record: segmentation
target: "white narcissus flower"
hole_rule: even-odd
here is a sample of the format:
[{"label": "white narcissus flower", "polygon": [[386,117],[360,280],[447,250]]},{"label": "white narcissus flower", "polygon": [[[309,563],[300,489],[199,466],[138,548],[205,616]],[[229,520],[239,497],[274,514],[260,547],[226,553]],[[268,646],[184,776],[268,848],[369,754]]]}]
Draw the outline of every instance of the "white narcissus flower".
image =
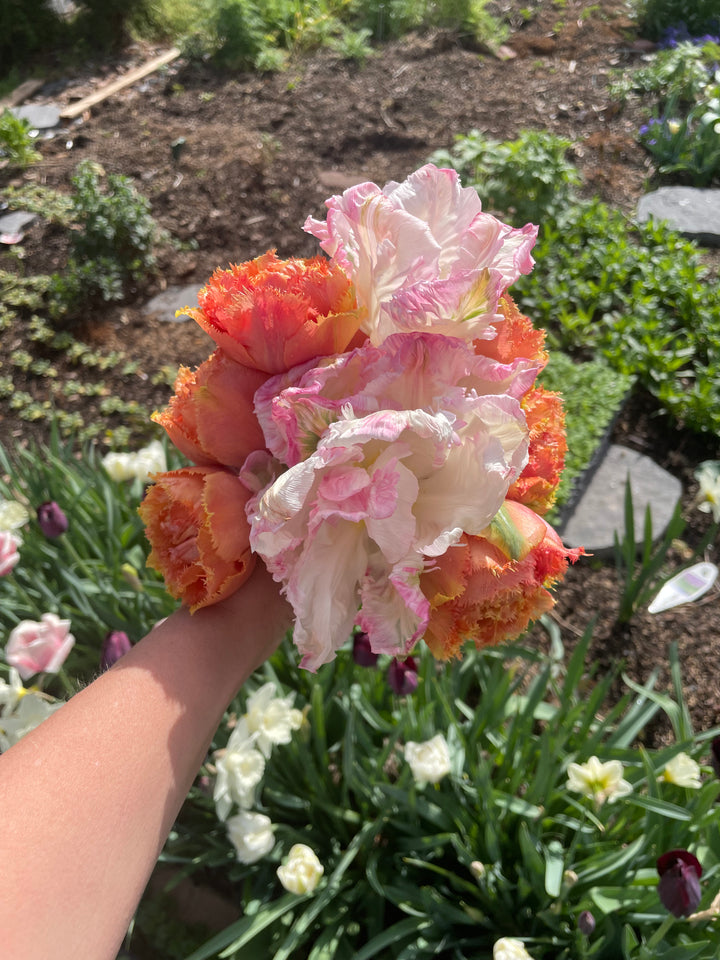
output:
[{"label": "white narcissus flower", "polygon": [[493,947],[493,960],[534,960],[528,952],[521,941],[517,939],[508,937],[503,937],[496,941]]},{"label": "white narcissus flower", "polygon": [[601,762],[596,756],[592,756],[585,764],[572,763],[568,764],[568,779],[567,788],[593,799],[598,807],[607,801],[611,802],[632,792],[632,785],[627,781],[623,779],[623,766],[621,762],[616,760]]},{"label": "white narcissus flower", "polygon": [[3,712],[11,713],[15,706],[26,693],[18,672],[15,668],[11,668],[9,672],[9,683],[0,678],[0,713]]},{"label": "white narcissus flower", "polygon": [[294,694],[283,697],[275,697],[276,688],[274,683],[270,682],[260,688],[248,698],[246,714],[243,718],[250,734],[255,736],[257,747],[266,758],[270,756],[273,745],[287,744],[291,741],[293,731],[299,730],[303,720],[302,711],[293,708]]},{"label": "white narcissus flower", "polygon": [[700,464],[695,472],[695,479],[699,482],[698,505],[700,510],[704,512],[712,512],[714,522],[720,522],[720,461],[705,461]]},{"label": "white narcissus flower", "polygon": [[30,514],[26,507],[18,501],[14,500],[5,500],[0,498],[0,530],[11,531],[23,526],[30,520]]},{"label": "white narcissus flower", "polygon": [[314,851],[308,846],[304,844],[295,844],[290,850],[286,862],[277,869],[277,875],[283,887],[289,892],[296,894],[303,894],[311,892],[315,889],[324,872],[324,868]]},{"label": "white narcissus flower", "polygon": [[678,786],[694,789],[699,789],[702,784],[700,778],[700,768],[697,762],[682,751],[671,759],[665,766],[659,778]]},{"label": "white narcissus flower", "polygon": [[228,819],[226,825],[229,837],[235,848],[238,861],[248,865],[255,863],[268,854],[273,848],[275,841],[270,818],[260,813],[242,811]]},{"label": "white narcissus flower", "polygon": [[234,802],[245,811],[254,804],[257,787],[261,782],[265,768],[265,758],[255,745],[255,738],[249,735],[245,724],[241,719],[228,741],[227,748],[221,753],[216,761],[217,774],[213,796],[218,817],[222,821],[226,820]]},{"label": "white narcissus flower", "polygon": [[53,713],[62,706],[62,702],[52,702],[44,695],[34,690],[27,690],[15,706],[14,710],[7,715],[0,716],[0,752],[4,752],[16,743],[23,737],[38,726]]},{"label": "white narcissus flower", "polygon": [[405,757],[411,768],[414,779],[420,784],[429,783],[437,783],[450,772],[450,758],[448,745],[443,735],[439,733],[429,740],[421,743],[411,741],[406,743],[404,749]]},{"label": "white narcissus flower", "polygon": [[164,447],[160,441],[155,440],[135,453],[129,452],[110,452],[102,460],[103,467],[113,480],[120,482],[137,478],[143,482],[147,481],[152,474],[167,471],[167,465]]}]

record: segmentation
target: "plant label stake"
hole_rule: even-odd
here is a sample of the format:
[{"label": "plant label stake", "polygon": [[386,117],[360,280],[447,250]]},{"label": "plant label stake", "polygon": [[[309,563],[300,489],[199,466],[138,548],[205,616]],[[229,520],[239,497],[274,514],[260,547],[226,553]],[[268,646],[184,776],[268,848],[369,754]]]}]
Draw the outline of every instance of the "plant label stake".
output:
[{"label": "plant label stake", "polygon": [[680,572],[663,585],[659,592],[648,608],[649,613],[662,612],[678,605],[693,601],[704,595],[714,584],[719,572],[718,568],[715,564],[708,562],[700,562]]}]

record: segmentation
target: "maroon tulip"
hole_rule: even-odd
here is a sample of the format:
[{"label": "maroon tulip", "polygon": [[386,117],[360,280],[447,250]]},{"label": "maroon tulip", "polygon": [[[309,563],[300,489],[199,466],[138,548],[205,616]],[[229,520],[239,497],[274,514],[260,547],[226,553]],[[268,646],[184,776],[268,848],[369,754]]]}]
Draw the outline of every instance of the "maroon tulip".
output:
[{"label": "maroon tulip", "polygon": [[112,666],[118,660],[131,649],[132,644],[127,634],[122,631],[110,631],[106,636],[103,642],[101,653],[101,669],[105,670]]},{"label": "maroon tulip", "polygon": [[55,501],[49,501],[41,504],[37,509],[37,517],[40,528],[44,535],[49,538],[55,538],[66,532],[68,528],[68,521],[66,516],[63,511]]},{"label": "maroon tulip", "polygon": [[711,743],[711,754],[710,761],[716,776],[720,779],[720,737],[715,737]]},{"label": "maroon tulip", "polygon": [[354,635],[353,643],[353,658],[355,663],[360,666],[367,667],[374,667],[378,659],[378,655],[372,651],[367,633],[361,632]]},{"label": "maroon tulip", "polygon": [[388,670],[388,681],[393,692],[399,695],[406,695],[415,691],[418,685],[417,663],[413,657],[409,657],[403,660],[393,659],[390,664]]},{"label": "maroon tulip", "polygon": [[699,879],[702,874],[702,868],[696,857],[687,851],[680,849],[667,852],[657,859],[657,868],[660,879],[658,885],[658,894],[663,905],[676,917],[688,917],[696,910],[701,898]]},{"label": "maroon tulip", "polygon": [[584,910],[579,914],[577,922],[578,928],[583,935],[589,936],[595,931],[596,922],[593,914],[589,910]]}]

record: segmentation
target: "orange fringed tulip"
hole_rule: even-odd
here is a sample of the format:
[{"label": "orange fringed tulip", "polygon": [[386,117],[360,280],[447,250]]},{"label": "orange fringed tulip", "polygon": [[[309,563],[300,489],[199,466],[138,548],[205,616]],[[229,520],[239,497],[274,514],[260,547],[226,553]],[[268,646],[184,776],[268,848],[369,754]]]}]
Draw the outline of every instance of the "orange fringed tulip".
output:
[{"label": "orange fringed tulip", "polygon": [[518,503],[507,501],[482,538],[464,535],[459,543],[452,547],[421,575],[421,587],[431,606],[431,614],[424,638],[435,658],[446,659],[457,656],[463,643],[472,639],[478,648],[516,638],[525,630],[530,622],[551,608],[554,601],[547,588],[563,576],[569,561],[574,562],[582,554],[582,550],[566,550],[554,530],[530,509]]},{"label": "orange fringed tulip", "polygon": [[514,360],[521,357],[539,362],[542,368],[547,364],[548,355],[544,348],[545,331],[534,327],[532,321],[526,316],[520,313],[516,305],[510,296],[506,294],[500,300],[498,307],[504,319],[495,321],[490,325],[498,332],[493,340],[478,339],[474,341],[475,352],[503,363],[510,363]]},{"label": "orange fringed tulip", "polygon": [[561,395],[536,386],[526,394],[522,402],[529,431],[529,459],[519,478],[512,484],[507,494],[508,499],[520,502],[540,514],[545,514],[553,504],[563,468],[567,449],[564,412]]},{"label": "orange fringed tulip", "polygon": [[265,448],[265,440],[254,411],[253,400],[255,392],[267,380],[268,375],[235,362],[220,350],[216,350],[194,373],[185,367],[180,367],[175,384],[175,394],[165,411],[152,414],[152,419],[164,428],[175,447],[196,464],[219,464],[239,470],[250,452]]},{"label": "orange fringed tulip", "polygon": [[250,575],[255,563],[249,544],[250,529],[245,512],[245,505],[250,494],[235,475],[227,471],[206,466],[193,466],[158,475],[156,482],[149,488],[139,509],[152,548],[147,565],[160,572],[171,595],[183,601],[193,611],[215,603],[234,593]]},{"label": "orange fringed tulip", "polygon": [[358,332],[363,313],[358,309],[353,285],[341,268],[321,256],[310,259],[279,259],[272,250],[253,260],[215,272],[198,296],[199,309],[186,310],[221,348],[238,363],[271,374],[278,374],[314,358],[337,354],[345,350]]}]

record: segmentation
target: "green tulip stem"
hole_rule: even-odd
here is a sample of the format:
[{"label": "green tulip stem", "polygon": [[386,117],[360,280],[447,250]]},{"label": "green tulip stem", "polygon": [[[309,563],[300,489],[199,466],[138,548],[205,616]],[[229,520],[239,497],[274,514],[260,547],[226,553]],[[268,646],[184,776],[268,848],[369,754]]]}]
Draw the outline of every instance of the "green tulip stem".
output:
[{"label": "green tulip stem", "polygon": [[645,945],[648,950],[654,950],[663,940],[665,935],[675,922],[676,918],[671,914],[668,915]]}]

